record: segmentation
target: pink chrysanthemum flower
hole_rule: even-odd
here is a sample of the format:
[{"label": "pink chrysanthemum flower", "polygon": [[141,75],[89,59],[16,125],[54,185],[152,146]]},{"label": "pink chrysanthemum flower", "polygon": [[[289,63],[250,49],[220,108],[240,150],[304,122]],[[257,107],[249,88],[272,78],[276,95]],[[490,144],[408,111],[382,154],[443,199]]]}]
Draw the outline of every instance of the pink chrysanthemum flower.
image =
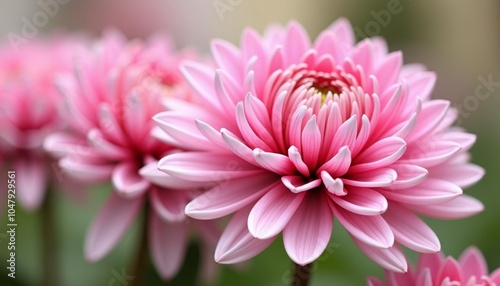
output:
[{"label": "pink chrysanthemum flower", "polygon": [[371,258],[385,268],[397,271],[407,271],[406,259],[395,242],[420,252],[438,252],[441,244],[435,234],[416,214],[446,219],[466,217],[483,210],[482,203],[462,193],[462,188],[473,184],[483,176],[483,169],[468,162],[467,151],[475,141],[475,136],[450,127],[457,114],[449,108],[449,101],[429,99],[436,77],[419,65],[403,65],[401,52],[388,53],[385,42],[381,38],[367,39],[355,45],[352,28],[346,20],[339,20],[319,35],[315,42],[311,43],[304,29],[293,21],[285,29],[273,28],[261,37],[251,28],[244,32],[240,48],[219,39],[211,45],[217,68],[193,62],[183,63],[182,72],[203,104],[177,105],[177,110],[161,113],[154,118],[166,132],[165,139],[182,143],[197,151],[169,155],[160,161],[159,168],[170,175],[195,182],[213,182],[215,186],[186,205],[186,214],[196,219],[209,220],[235,213],[218,243],[214,258],[221,263],[234,263],[251,258],[267,247],[278,234],[282,233],[286,252],[295,263],[303,265],[313,262],[323,252],[331,237],[334,216],[344,226],[362,250]]},{"label": "pink chrysanthemum flower", "polygon": [[[5,43],[0,49],[0,161],[0,166],[16,172],[17,179],[16,183],[17,197],[21,205],[28,210],[36,210],[42,203],[46,192],[51,182],[58,183],[50,157],[45,153],[42,147],[43,141],[49,134],[62,130],[65,126],[58,109],[61,102],[61,97],[54,86],[53,82],[56,75],[71,70],[72,54],[79,44],[79,40],[59,35],[44,39],[40,38],[31,39],[29,43],[23,45],[17,50]],[[2,189],[6,188],[7,184],[2,182]],[[2,200],[8,196],[2,196]]]},{"label": "pink chrysanthemum flower", "polygon": [[[181,185],[181,180],[166,175],[157,169],[157,160],[176,149],[157,140],[150,135],[154,124],[151,116],[163,110],[162,101],[171,98],[189,99],[189,93],[177,67],[180,60],[193,57],[189,52],[177,54],[173,52],[170,42],[160,37],[154,38],[149,42],[128,42],[117,32],[109,32],[89,50],[80,54],[74,74],[68,74],[58,79],[58,85],[65,97],[68,112],[66,118],[73,131],[52,135],[45,142],[45,148],[61,158],[60,163],[65,173],[84,182],[112,182],[113,190],[91,226],[85,241],[85,258],[93,262],[102,258],[117,244],[132,222],[146,205],[150,205],[148,217],[149,248],[156,268],[162,278],[167,279],[175,275],[182,264],[188,240],[188,221],[184,214],[184,208],[194,194],[189,190],[181,190],[163,187],[167,182],[169,186]],[[203,247],[209,254],[216,247],[217,231],[213,223],[206,224],[194,221],[190,224],[196,227],[202,238]],[[214,267],[206,264],[204,270],[208,276]],[[184,187],[199,187],[199,183],[184,183]]]},{"label": "pink chrysanthemum flower", "polygon": [[486,262],[481,252],[476,247],[469,247],[460,257],[458,262],[452,257],[445,258],[442,253],[424,254],[421,255],[416,269],[412,269],[407,273],[396,273],[385,270],[386,284],[375,278],[368,278],[368,286],[406,286],[410,285],[421,286],[495,286],[500,285],[500,268],[497,268],[490,276]]}]

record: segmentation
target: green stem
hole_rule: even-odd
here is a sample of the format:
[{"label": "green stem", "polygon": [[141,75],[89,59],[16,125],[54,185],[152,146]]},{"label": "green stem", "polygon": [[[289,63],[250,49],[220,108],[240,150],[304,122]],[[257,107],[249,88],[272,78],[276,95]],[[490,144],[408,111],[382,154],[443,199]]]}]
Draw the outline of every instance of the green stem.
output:
[{"label": "green stem", "polygon": [[43,203],[40,210],[41,220],[42,242],[43,275],[43,280],[42,285],[47,286],[56,286],[61,285],[57,275],[60,271],[59,266],[59,255],[58,246],[59,244],[57,238],[54,205],[52,191],[48,189]]},{"label": "green stem", "polygon": [[294,276],[294,278],[291,285],[294,286],[308,286],[309,284],[310,278],[311,276],[312,264],[309,264],[302,266],[298,264],[294,263],[293,278]]},{"label": "green stem", "polygon": [[146,285],[145,280],[149,266],[148,243],[148,222],[149,208],[146,206],[144,209],[144,216],[141,228],[141,235],[140,233],[139,243],[136,255],[136,259],[132,263],[132,267],[134,278],[131,282],[130,286],[137,286]]}]

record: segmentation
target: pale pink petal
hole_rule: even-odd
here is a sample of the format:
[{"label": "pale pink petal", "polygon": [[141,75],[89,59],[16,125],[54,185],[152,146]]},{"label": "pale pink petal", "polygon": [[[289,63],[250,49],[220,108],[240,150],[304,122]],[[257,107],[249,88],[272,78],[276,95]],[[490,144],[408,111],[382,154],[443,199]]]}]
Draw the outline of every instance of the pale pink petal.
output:
[{"label": "pale pink petal", "polygon": [[211,45],[211,50],[215,60],[220,68],[228,72],[236,77],[241,76],[240,74],[243,67],[240,60],[241,54],[239,50],[232,44],[228,42],[221,40],[212,40]]},{"label": "pale pink petal", "polygon": [[421,273],[427,269],[430,270],[431,279],[433,282],[436,281],[438,273],[445,259],[442,253],[440,252],[436,252],[438,253],[424,253],[420,255],[418,262],[417,269],[417,273]]},{"label": "pale pink petal", "polygon": [[346,146],[350,149],[354,146],[357,132],[357,116],[353,116],[347,120],[340,126],[335,134],[334,138],[327,153],[327,158],[331,157],[335,154],[339,153],[341,147]]},{"label": "pale pink petal", "polygon": [[287,65],[298,63],[305,51],[309,49],[311,45],[307,33],[301,25],[294,21],[291,21],[287,28],[285,41],[284,45],[288,48],[285,50],[286,62]]},{"label": "pale pink petal", "polygon": [[288,175],[292,174],[296,172],[296,168],[288,157],[284,155],[278,153],[266,152],[258,148],[253,150],[255,161],[264,168],[272,172],[282,175]]},{"label": "pale pink petal", "polygon": [[484,176],[485,170],[477,165],[471,164],[466,164],[456,165],[454,164],[449,166],[437,166],[430,170],[431,177],[437,178],[448,181],[457,185],[462,188],[468,187],[472,185],[478,181]]},{"label": "pale pink petal", "polygon": [[424,100],[428,99],[429,96],[434,86],[436,81],[436,77],[435,73],[431,72],[418,72],[420,73],[415,73],[406,77],[408,84],[410,87],[411,97],[419,97]]},{"label": "pale pink petal", "polygon": [[[449,101],[441,100],[433,100],[431,101],[423,102],[422,109],[419,114],[416,126],[413,131],[411,135],[407,138],[408,142],[412,142],[416,141],[423,136],[427,135],[432,132],[432,130],[436,128],[443,119],[448,111],[450,105]],[[411,91],[412,86],[409,90]]]},{"label": "pale pink petal", "polygon": [[224,141],[229,148],[238,156],[244,160],[255,165],[258,165],[255,161],[254,157],[253,150],[250,148],[244,143],[233,135],[230,131],[223,129],[222,129],[220,133]]},{"label": "pale pink petal", "polygon": [[397,172],[393,169],[389,168],[381,168],[369,171],[356,173],[343,179],[344,184],[356,187],[383,187],[391,185],[397,178],[398,176]]},{"label": "pale pink petal", "polygon": [[132,199],[125,199],[121,197],[116,193],[112,193],[104,205],[99,213],[95,218],[85,238],[85,256],[88,261],[93,262],[97,261],[104,257],[118,242],[138,214],[142,207],[144,202],[144,196]]},{"label": "pale pink petal", "polygon": [[224,264],[235,264],[252,258],[264,250],[274,241],[275,237],[267,239],[257,239],[249,233],[247,223],[249,213],[251,209],[250,206],[237,211],[226,227],[220,239],[215,251],[215,261]]},{"label": "pale pink petal", "polygon": [[474,215],[484,210],[484,205],[478,200],[465,194],[450,201],[438,204],[432,205],[408,205],[406,206],[422,214],[437,218],[446,219],[459,219],[469,217]]},{"label": "pale pink petal", "polygon": [[66,174],[78,180],[86,182],[98,182],[108,180],[111,176],[114,169],[114,165],[100,164],[95,164],[92,162],[87,162],[81,157],[76,155],[74,156],[66,157],[59,161],[59,164],[63,170],[65,175]]},{"label": "pale pink petal", "polygon": [[407,164],[398,164],[390,166],[397,172],[397,178],[391,185],[386,188],[393,190],[400,189],[404,189],[413,187],[419,184],[424,181],[427,177],[429,173],[426,169],[421,167],[417,165]]},{"label": "pale pink petal", "polygon": [[250,213],[248,219],[248,229],[253,236],[259,239],[266,239],[275,236],[283,230],[283,229],[299,207],[306,194],[302,192],[297,194],[291,193],[284,185],[280,184],[268,190],[266,194],[255,204]]},{"label": "pale pink petal", "polygon": [[159,170],[157,161],[152,161],[143,167],[139,170],[139,174],[148,181],[152,184],[161,187],[165,188],[178,189],[194,189],[202,187],[206,185],[206,182],[201,182],[185,180],[170,175],[166,173]]},{"label": "pale pink petal", "polygon": [[171,154],[161,159],[158,164],[159,169],[171,175],[187,180],[206,182],[228,181],[233,179],[255,175],[262,173],[263,171],[231,154],[224,153],[200,152],[183,152]]},{"label": "pale pink petal", "polygon": [[377,248],[388,248],[394,245],[394,235],[387,222],[379,215],[368,216],[355,214],[335,206],[335,203],[331,203],[332,210],[339,221],[346,229],[349,233],[364,244]]},{"label": "pale pink petal", "polygon": [[298,193],[307,191],[317,187],[321,185],[322,182],[321,179],[317,179],[310,181],[305,181],[303,176],[282,176],[281,180],[285,187],[286,187],[293,193]]},{"label": "pale pink petal", "polygon": [[115,189],[119,194],[126,198],[134,198],[143,194],[150,186],[149,182],[139,175],[137,168],[134,164],[125,162],[116,166],[113,171],[112,178],[112,182]]},{"label": "pale pink petal", "polygon": [[437,284],[441,283],[441,281],[445,281],[445,279],[449,279],[449,281],[452,281],[463,282],[463,275],[460,266],[456,260],[450,257],[448,257],[445,261],[440,270],[438,273],[436,281]]},{"label": "pale pink petal", "polygon": [[189,201],[189,195],[184,191],[172,190],[168,189],[152,188],[149,193],[150,201],[154,211],[156,212],[156,214],[164,220],[172,222],[176,222],[185,220],[185,216],[184,211],[185,207]]},{"label": "pale pink petal", "polygon": [[215,73],[211,68],[206,67],[200,63],[192,62],[184,62],[180,68],[187,81],[198,95],[215,110],[222,111],[220,104],[215,96],[211,96],[216,94],[215,89],[214,81]]},{"label": "pale pink petal", "polygon": [[410,145],[407,152],[404,156],[404,158],[398,162],[406,164],[407,163],[417,165],[426,168],[432,167],[437,165],[443,163],[451,158],[461,150],[459,145],[453,142],[445,141],[422,141],[415,144]]},{"label": "pale pink petal", "polygon": [[355,238],[353,238],[354,241],[363,252],[371,259],[379,265],[387,270],[402,273],[406,272],[408,268],[408,265],[405,257],[402,251],[397,246],[393,246],[389,248],[379,248],[368,245],[360,241]]},{"label": "pale pink petal", "polygon": [[361,172],[363,171],[387,166],[399,159],[403,155],[406,150],[406,142],[402,139],[398,137],[388,137],[376,142],[369,147],[362,153],[358,156],[350,169],[351,172]]},{"label": "pale pink petal", "polygon": [[290,160],[298,171],[303,175],[307,177],[311,174],[310,173],[308,167],[303,160],[301,155],[298,149],[294,146],[290,146],[288,150],[288,156]]},{"label": "pale pink petal", "polygon": [[185,211],[186,215],[198,219],[212,219],[221,217],[230,214],[247,205],[257,200],[265,194],[271,189],[281,184],[278,178],[271,176],[267,176],[265,174],[255,177],[247,177],[229,180],[213,187],[208,191],[197,197],[186,206]]},{"label": "pale pink petal", "polygon": [[428,267],[421,272],[420,273],[417,277],[416,285],[414,286],[433,286],[433,282],[431,274],[431,271]]},{"label": "pale pink petal", "polygon": [[321,171],[321,178],[324,185],[328,191],[332,194],[336,196],[343,196],[347,194],[347,192],[344,186],[342,179],[338,178],[334,179],[330,174],[325,171]]},{"label": "pale pink petal", "polygon": [[320,131],[316,122],[316,117],[314,114],[308,121],[304,127],[302,134],[302,153],[304,162],[311,168],[315,168],[317,164],[321,146],[321,140],[322,140]]},{"label": "pale pink petal", "polygon": [[322,165],[318,170],[319,173],[326,171],[330,174],[334,176],[338,176],[339,177],[343,175],[348,171],[351,164],[351,152],[347,146],[342,146],[338,151],[338,153],[329,160]]},{"label": "pale pink petal", "polygon": [[409,248],[422,253],[430,253],[437,252],[441,249],[440,241],[432,229],[412,212],[396,204],[392,204],[383,215],[384,218],[390,226],[398,242]]},{"label": "pale pink petal", "polygon": [[495,271],[494,270],[490,276],[491,278],[491,281],[497,284],[498,285],[500,285],[500,269],[497,268]]},{"label": "pale pink petal", "polygon": [[168,222],[163,220],[153,212],[150,212],[149,217],[149,232],[150,254],[154,263],[155,268],[162,279],[167,280],[175,276],[182,265],[188,241],[188,231],[186,222]]},{"label": "pale pink petal", "polygon": [[439,204],[451,201],[462,195],[463,191],[460,187],[447,181],[428,178],[425,181],[418,185],[408,189],[403,189],[391,191],[381,190],[381,193],[391,200],[409,204],[426,206],[434,204]]},{"label": "pale pink petal", "polygon": [[16,184],[17,196],[22,206],[28,210],[33,211],[40,207],[45,196],[48,186],[48,177],[47,166],[43,158],[37,158],[33,156],[20,156],[13,162],[13,168],[16,172]]},{"label": "pale pink petal", "polygon": [[383,213],[387,210],[388,203],[384,196],[374,190],[367,188],[361,188],[349,187],[346,195],[340,196],[330,195],[331,199],[338,205],[347,211],[357,214],[366,216],[375,215],[379,215]]},{"label": "pale pink petal", "polygon": [[375,278],[371,277],[370,276],[367,280],[367,286],[384,286],[387,284],[385,284],[379,280]]},{"label": "pale pink petal", "polygon": [[471,246],[460,256],[459,261],[462,271],[463,277],[467,279],[470,277],[474,276],[479,279],[481,277],[488,274],[488,268],[484,257],[480,251],[475,247]]},{"label": "pale pink petal", "polygon": [[333,215],[323,194],[307,194],[302,203],[283,230],[283,240],[285,248],[290,258],[296,263],[300,265],[305,265],[313,262],[322,254],[329,242],[332,233],[333,221]]}]

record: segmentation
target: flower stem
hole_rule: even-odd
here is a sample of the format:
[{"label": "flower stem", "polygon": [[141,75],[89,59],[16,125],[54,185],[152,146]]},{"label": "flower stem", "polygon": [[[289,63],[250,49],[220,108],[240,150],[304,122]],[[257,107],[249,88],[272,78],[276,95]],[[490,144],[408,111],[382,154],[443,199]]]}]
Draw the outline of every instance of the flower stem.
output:
[{"label": "flower stem", "polygon": [[42,245],[43,275],[43,280],[42,285],[47,286],[56,286],[60,285],[58,277],[59,270],[59,255],[56,228],[54,205],[52,191],[49,187],[47,191],[46,196],[40,210],[41,219]]},{"label": "flower stem", "polygon": [[312,267],[312,263],[303,266],[298,264],[294,263],[293,278],[291,286],[308,286],[310,280]]},{"label": "flower stem", "polygon": [[147,204],[144,209],[144,216],[141,227],[141,230],[138,247],[135,260],[132,263],[132,271],[134,278],[131,282],[130,286],[135,286],[146,285],[145,277],[146,278],[149,266],[148,243],[148,221],[149,209]]}]

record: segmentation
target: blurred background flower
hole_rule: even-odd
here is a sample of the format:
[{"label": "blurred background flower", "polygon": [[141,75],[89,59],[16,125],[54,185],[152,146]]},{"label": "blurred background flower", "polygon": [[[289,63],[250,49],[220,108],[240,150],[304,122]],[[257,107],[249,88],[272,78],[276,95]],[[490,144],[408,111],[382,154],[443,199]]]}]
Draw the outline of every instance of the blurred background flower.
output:
[{"label": "blurred background flower", "polygon": [[[237,43],[244,27],[251,26],[261,32],[271,23],[286,24],[291,18],[301,22],[312,38],[337,18],[343,16],[349,19],[357,30],[357,41],[366,36],[381,35],[387,39],[390,51],[403,50],[405,63],[420,62],[437,73],[437,82],[432,97],[448,99],[460,112],[458,124],[465,127],[468,132],[477,134],[478,140],[471,152],[473,162],[485,168],[487,173],[482,181],[465,191],[485,203],[485,212],[465,220],[441,222],[434,220],[426,220],[439,236],[444,253],[457,257],[469,244],[475,244],[482,251],[491,270],[500,266],[500,235],[498,223],[500,216],[497,205],[500,200],[500,194],[497,190],[500,183],[499,167],[500,115],[497,111],[500,106],[500,2],[492,0],[475,1],[459,0],[434,1],[430,0],[348,1],[315,0],[311,1],[217,0],[204,1],[120,0],[97,1],[45,0],[41,2],[57,2],[58,8],[44,8],[37,2],[4,1],[0,3],[0,35],[7,43],[15,34],[29,40],[32,34],[43,34],[56,29],[87,30],[96,35],[109,26],[116,26],[128,36],[147,37],[153,32],[162,31],[171,35],[179,48],[190,44],[204,52],[208,51],[210,38],[221,38]],[[137,225],[124,238],[113,253],[98,263],[89,266],[84,260],[82,248],[86,227],[105,199],[105,192],[94,192],[84,205],[77,205],[63,197],[55,197],[59,231],[61,268],[59,272],[65,285],[119,285],[118,278],[135,248]],[[350,240],[346,231],[338,226],[334,231],[331,243],[314,269],[312,285],[364,285],[366,276],[384,277],[382,270],[373,263],[368,261]],[[225,267],[215,285],[287,285],[292,279],[289,261],[279,239],[268,250],[258,256],[240,271]],[[18,210],[19,227],[17,233],[18,277],[14,280],[7,280],[4,267],[0,280],[1,285],[38,285],[43,271],[39,262],[42,251],[41,243],[36,239],[41,218]],[[186,264],[170,285],[190,285],[200,250],[190,245]],[[0,238],[0,258],[7,257],[7,249],[4,239]],[[410,261],[415,262],[417,258],[410,255]],[[2,181],[2,189],[7,184]],[[4,223],[0,229],[4,233]]]}]

